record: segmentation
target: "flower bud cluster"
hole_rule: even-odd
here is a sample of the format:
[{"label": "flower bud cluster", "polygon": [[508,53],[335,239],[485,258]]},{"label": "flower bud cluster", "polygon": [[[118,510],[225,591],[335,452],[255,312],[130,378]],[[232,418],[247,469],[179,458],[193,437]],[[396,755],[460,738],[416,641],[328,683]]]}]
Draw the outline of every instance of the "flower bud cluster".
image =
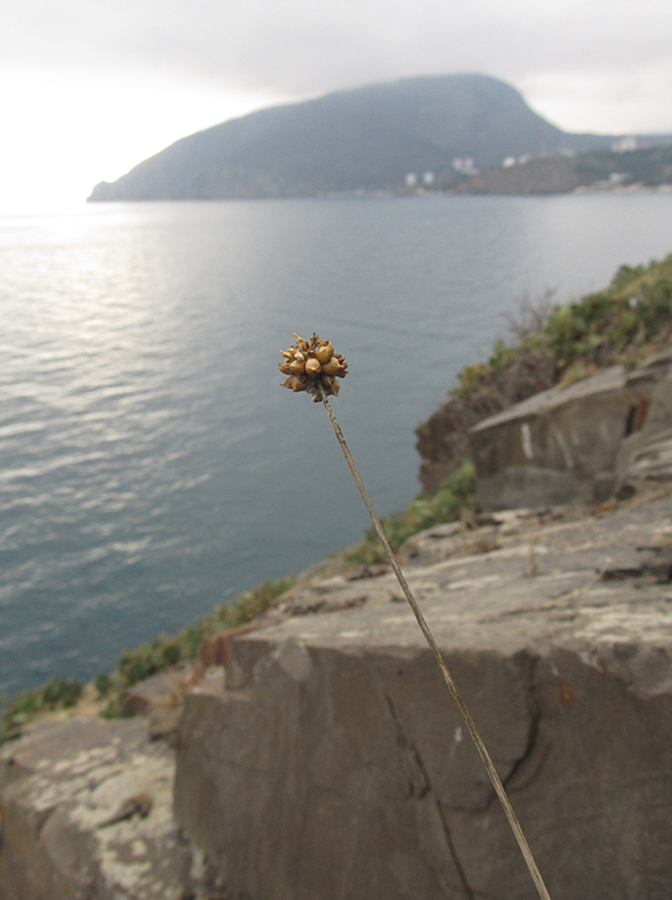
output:
[{"label": "flower bud cluster", "polygon": [[281,352],[282,358],[278,366],[280,371],[288,377],[282,385],[295,392],[306,391],[311,394],[316,402],[321,400],[320,384],[324,389],[326,395],[337,395],[340,387],[337,377],[342,378],[347,375],[347,364],[343,356],[335,353],[331,341],[321,341],[314,332],[309,342],[295,334],[296,343],[287,350]]}]

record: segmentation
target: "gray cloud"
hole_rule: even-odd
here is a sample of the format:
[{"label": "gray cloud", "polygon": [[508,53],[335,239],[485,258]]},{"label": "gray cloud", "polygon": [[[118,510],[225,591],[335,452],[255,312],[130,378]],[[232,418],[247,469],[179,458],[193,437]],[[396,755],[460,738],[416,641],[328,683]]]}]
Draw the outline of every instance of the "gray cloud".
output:
[{"label": "gray cloud", "polygon": [[126,67],[158,71],[170,77],[213,80],[236,88],[265,89],[297,95],[393,77],[430,72],[477,70],[515,79],[543,70],[621,71],[669,61],[672,57],[672,21],[667,0],[615,5],[602,0],[591,3],[514,0],[508,4],[483,0],[458,5],[432,0],[410,3],[397,0],[340,0],[339,4],[317,0],[254,0],[250,3],[210,0],[67,0],[22,0],[4,19],[0,47],[5,62],[13,56],[61,66],[80,66],[88,69]]},{"label": "gray cloud", "polygon": [[335,89],[406,76],[459,71],[479,71],[509,80],[551,111],[602,105],[603,109],[640,105],[641,115],[672,123],[666,88],[672,73],[672,23],[667,0],[644,0],[637,5],[585,0],[473,0],[469,3],[448,4],[443,0],[288,0],[142,0],[22,0],[5,16],[0,37],[0,67],[17,63],[80,73],[82,78],[142,77],[158,82],[283,98],[302,98]]},{"label": "gray cloud", "polygon": [[[19,0],[5,5],[0,36],[0,94],[6,139],[0,147],[0,206],[22,208],[85,198],[97,180],[114,180],[141,160],[182,136],[260,106],[318,95],[327,91],[409,76],[455,72],[480,72],[501,78],[518,87],[536,110],[567,130],[617,132],[672,131],[672,111],[667,89],[672,80],[672,21],[666,0],[614,4],[605,0],[473,0],[449,3],[444,0],[196,0]],[[54,138],[44,153],[44,133]]]}]

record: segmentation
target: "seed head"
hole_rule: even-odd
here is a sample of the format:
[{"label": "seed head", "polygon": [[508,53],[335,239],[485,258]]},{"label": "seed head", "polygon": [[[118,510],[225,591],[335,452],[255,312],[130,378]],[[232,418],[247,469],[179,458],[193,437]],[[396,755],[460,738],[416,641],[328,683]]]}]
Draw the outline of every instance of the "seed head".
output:
[{"label": "seed head", "polygon": [[331,341],[321,341],[314,332],[309,342],[295,334],[296,343],[287,350],[281,351],[282,358],[278,365],[280,371],[288,377],[282,385],[296,392],[307,391],[316,403],[322,399],[320,389],[321,384],[327,395],[337,395],[340,388],[337,378],[344,378],[347,374],[347,364],[343,356],[335,353]]}]

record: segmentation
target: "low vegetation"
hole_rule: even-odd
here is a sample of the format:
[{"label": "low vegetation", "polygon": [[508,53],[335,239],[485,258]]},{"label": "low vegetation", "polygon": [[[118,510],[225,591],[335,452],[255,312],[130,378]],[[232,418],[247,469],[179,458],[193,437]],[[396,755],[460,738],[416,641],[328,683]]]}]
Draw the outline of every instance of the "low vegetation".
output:
[{"label": "low vegetation", "polygon": [[46,685],[35,690],[21,693],[15,696],[4,708],[2,714],[2,726],[0,730],[0,741],[14,738],[19,736],[23,727],[38,714],[59,709],[66,709],[74,707],[80,699],[84,689],[84,685],[72,679],[61,679],[54,676]]},{"label": "low vegetation", "polygon": [[161,634],[149,644],[125,650],[112,674],[102,673],[97,677],[95,683],[100,698],[108,703],[102,714],[107,717],[121,716],[123,695],[128,688],[163,670],[183,661],[195,658],[204,639],[227,629],[234,628],[250,622],[271,606],[276,599],[291,587],[294,578],[288,577],[272,582],[266,582],[248,592],[241,593],[228,604],[216,606],[210,615],[173,636]]},{"label": "low vegetation", "polygon": [[518,318],[509,324],[512,333],[520,339],[516,346],[508,346],[502,341],[498,342],[488,363],[466,368],[459,376],[460,385],[453,394],[460,395],[506,388],[506,392],[530,395],[543,388],[580,379],[603,367],[621,363],[631,367],[669,343],[672,336],[672,254],[661,262],[652,261],[649,266],[621,266],[608,288],[563,305],[550,307],[547,294],[537,307],[525,303]]},{"label": "low vegetation", "polygon": [[[124,651],[112,673],[99,673],[94,682],[99,699],[107,703],[102,714],[107,717],[121,716],[123,694],[127,688],[167,668],[195,657],[204,639],[226,629],[237,627],[251,621],[272,605],[279,596],[291,587],[294,578],[284,578],[277,581],[264,583],[248,592],[241,593],[228,604],[216,606],[210,615],[173,636],[161,634],[149,644]],[[84,684],[68,679],[53,678],[46,686],[5,699],[0,732],[0,741],[18,737],[23,727],[40,713],[74,707],[82,696]]]},{"label": "low vegetation", "polygon": [[[477,510],[476,491],[476,477],[474,467],[470,460],[465,460],[457,474],[445,481],[437,493],[431,499],[422,494],[412,501],[408,508],[401,514],[380,520],[392,550],[396,552],[407,538],[435,525],[455,521],[461,517],[465,510],[472,512]],[[367,565],[385,562],[386,557],[373,527],[366,531],[364,541],[345,552],[345,561]]]},{"label": "low vegetation", "polygon": [[669,345],[672,338],[672,255],[661,261],[653,261],[647,266],[622,266],[605,289],[562,305],[556,304],[552,291],[535,300],[524,299],[518,312],[509,322],[510,343],[498,341],[488,361],[467,367],[458,375],[458,384],[447,401],[416,429],[418,449],[422,458],[420,477],[426,492],[432,497],[445,478],[455,474],[469,451],[469,431],[480,421],[541,391],[559,384],[568,384],[586,377],[606,366],[623,363],[628,369]]}]

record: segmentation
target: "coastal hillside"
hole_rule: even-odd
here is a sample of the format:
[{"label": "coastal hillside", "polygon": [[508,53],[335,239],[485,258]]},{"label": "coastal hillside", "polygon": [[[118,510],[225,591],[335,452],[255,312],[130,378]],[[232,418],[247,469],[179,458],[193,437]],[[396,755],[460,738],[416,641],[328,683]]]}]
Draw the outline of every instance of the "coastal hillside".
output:
[{"label": "coastal hillside", "polygon": [[665,186],[666,191],[672,189],[672,145],[663,145],[622,150],[598,149],[574,155],[566,153],[553,156],[509,158],[501,165],[484,169],[474,175],[466,176],[458,172],[445,173],[436,183],[437,189],[469,194],[548,194],[577,192],[583,189],[617,191]]},{"label": "coastal hillside", "polygon": [[431,184],[441,173],[472,170],[500,165],[504,159],[610,147],[616,138],[603,135],[565,133],[534,112],[516,89],[501,81],[481,74],[454,74],[413,78],[336,92],[308,101],[265,109],[215,126],[182,139],[137,166],[113,183],[101,182],[93,190],[88,201],[184,200],[308,196],[328,192],[398,190],[414,180]]},{"label": "coastal hillside", "polygon": [[435,495],[444,481],[457,473],[465,457],[471,454],[469,432],[478,423],[554,386],[568,386],[619,364],[630,373],[644,360],[669,349],[672,338],[672,254],[661,261],[654,260],[647,266],[621,266],[608,287],[561,306],[553,306],[552,295],[525,302],[509,324],[514,343],[498,342],[489,360],[466,368],[459,375],[459,384],[429,418],[416,428],[417,448],[421,457],[420,478],[424,491],[430,496]]}]

